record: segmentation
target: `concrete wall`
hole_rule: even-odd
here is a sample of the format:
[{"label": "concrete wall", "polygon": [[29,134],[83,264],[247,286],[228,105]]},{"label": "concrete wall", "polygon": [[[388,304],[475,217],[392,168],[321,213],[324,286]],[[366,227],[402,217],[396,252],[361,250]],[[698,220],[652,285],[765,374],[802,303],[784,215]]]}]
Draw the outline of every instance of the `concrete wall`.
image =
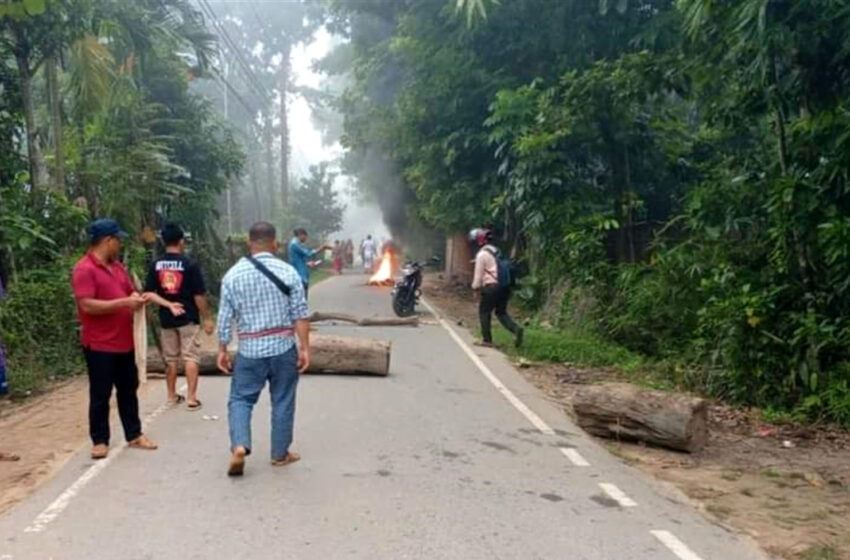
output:
[{"label": "concrete wall", "polygon": [[447,280],[467,283],[471,282],[474,267],[472,262],[474,258],[465,234],[460,233],[448,236],[446,240],[445,269],[445,276]]}]

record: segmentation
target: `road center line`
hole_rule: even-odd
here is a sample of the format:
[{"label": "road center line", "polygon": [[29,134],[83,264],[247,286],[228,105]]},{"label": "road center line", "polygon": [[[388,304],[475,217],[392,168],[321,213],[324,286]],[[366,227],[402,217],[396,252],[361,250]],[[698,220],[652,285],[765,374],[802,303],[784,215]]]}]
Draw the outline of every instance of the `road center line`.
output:
[{"label": "road center line", "polygon": [[[105,458],[96,462],[90,467],[72,484],[64,491],[35,518],[31,524],[23,530],[28,533],[40,533],[63,512],[84,487],[103,471],[127,446],[127,442],[123,442]],[[147,426],[166,410],[171,404],[165,403],[145,417],[143,421],[143,426]],[[185,384],[178,389],[182,392],[187,388]]]},{"label": "road center line", "polygon": [[611,498],[615,501],[622,507],[633,507],[637,506],[637,503],[626,495],[623,491],[613,484],[607,483],[599,483],[600,488]]},{"label": "road center line", "polygon": [[501,394],[541,432],[546,435],[555,435],[555,431],[541,418],[535,413],[499,380],[480,358],[456,332],[445,319],[438,314],[435,308],[430,305],[423,297],[421,301],[426,308],[437,318],[440,324],[450,335],[482,373]]},{"label": "road center line", "polygon": [[687,547],[684,543],[671,533],[665,530],[652,530],[651,533],[654,536],[676,555],[680,560],[702,560],[699,556]]},{"label": "road center line", "polygon": [[577,467],[588,467],[591,465],[589,463],[576,449],[560,447],[560,451]]}]

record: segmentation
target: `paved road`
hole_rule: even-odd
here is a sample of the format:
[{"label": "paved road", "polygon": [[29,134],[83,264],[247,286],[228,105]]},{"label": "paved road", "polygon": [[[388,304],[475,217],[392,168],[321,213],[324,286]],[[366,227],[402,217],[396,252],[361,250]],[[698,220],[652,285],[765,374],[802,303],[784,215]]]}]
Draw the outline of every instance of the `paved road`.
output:
[{"label": "paved road", "polygon": [[[255,449],[242,479],[226,478],[227,448],[226,409],[227,377],[204,377],[201,387],[205,408],[199,414],[161,407],[162,391],[152,390],[143,402],[144,414],[154,416],[147,430],[162,446],[156,453],[124,450],[95,465],[83,449],[38,493],[0,519],[0,560],[47,559],[360,559],[567,559],[752,560],[764,558],[752,544],[711,523],[665,488],[620,463],[582,433],[494,352],[475,348],[476,365],[461,342],[471,340],[468,333],[444,323],[414,329],[325,326],[322,331],[364,337],[385,337],[393,341],[392,372],[388,378],[314,375],[303,378],[300,388],[295,448],[304,456],[300,463],[280,470],[268,464],[268,400],[264,395],[255,415]],[[363,276],[343,276],[326,281],[311,292],[311,307],[377,316],[390,314],[388,291],[362,286]],[[203,420],[203,416],[219,415],[220,420]]]}]

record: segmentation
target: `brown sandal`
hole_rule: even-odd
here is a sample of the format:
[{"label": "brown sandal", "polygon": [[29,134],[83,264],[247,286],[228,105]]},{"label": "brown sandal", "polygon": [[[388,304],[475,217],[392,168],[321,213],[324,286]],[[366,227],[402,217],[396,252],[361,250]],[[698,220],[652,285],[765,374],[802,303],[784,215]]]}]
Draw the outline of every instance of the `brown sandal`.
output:
[{"label": "brown sandal", "polygon": [[245,449],[241,447],[239,447],[232,453],[227,474],[232,477],[243,475],[245,463],[245,458],[247,453]]},{"label": "brown sandal", "polygon": [[133,440],[128,442],[128,446],[132,448],[147,450],[156,450],[159,446],[144,435],[140,435],[140,436]]},{"label": "brown sandal", "polygon": [[288,452],[286,456],[282,459],[272,460],[272,465],[279,467],[288,465],[296,462],[301,459],[300,455],[294,452]]}]

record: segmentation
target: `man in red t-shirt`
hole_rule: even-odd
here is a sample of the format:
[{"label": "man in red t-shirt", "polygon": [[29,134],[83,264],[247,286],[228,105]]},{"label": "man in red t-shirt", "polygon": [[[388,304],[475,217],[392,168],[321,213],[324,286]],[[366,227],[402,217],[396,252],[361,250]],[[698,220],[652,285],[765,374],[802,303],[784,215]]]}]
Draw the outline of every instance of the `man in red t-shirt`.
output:
[{"label": "man in red t-shirt", "polygon": [[90,385],[89,422],[93,445],[91,456],[95,459],[105,458],[108,454],[110,434],[109,417],[109,403],[114,385],[116,391],[118,408],[126,439],[130,447],[151,450],[158,447],[142,433],[137,394],[138,376],[134,356],[133,325],[133,311],[145,305],[146,300],[135,289],[127,272],[118,259],[122,239],[128,235],[112,219],[98,219],[91,224],[89,230],[91,242],[90,251],[75,265],[72,276],[72,285],[82,330],[81,338],[87,364]]}]

